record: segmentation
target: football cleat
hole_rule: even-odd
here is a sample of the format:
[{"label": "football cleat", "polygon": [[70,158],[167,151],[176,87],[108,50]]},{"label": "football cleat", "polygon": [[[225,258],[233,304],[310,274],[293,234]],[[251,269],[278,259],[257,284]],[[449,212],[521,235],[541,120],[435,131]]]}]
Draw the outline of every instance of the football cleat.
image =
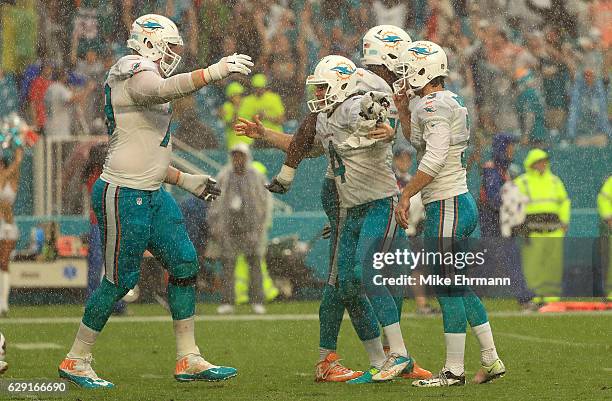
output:
[{"label": "football cleat", "polygon": [[332,352],[327,355],[325,359],[317,364],[315,368],[315,382],[345,382],[356,378],[364,374],[360,371],[354,371],[344,366],[340,363],[341,360],[335,352]]},{"label": "football cleat", "polygon": [[59,377],[67,380],[82,388],[88,388],[92,389],[99,388],[113,388],[114,384],[98,377],[91,366],[93,359],[92,355],[88,354],[85,358],[67,357],[61,362],[58,369]]},{"label": "football cleat", "polygon": [[473,382],[479,384],[486,383],[493,380],[504,376],[506,372],[505,366],[501,360],[502,359],[497,359],[494,363],[489,366],[481,365],[481,367],[474,377]]},{"label": "football cleat", "polygon": [[431,372],[421,367],[414,361],[414,362],[411,370],[409,365],[401,372],[401,377],[407,379],[419,380],[424,379],[429,379],[433,376]]},{"label": "football cleat", "polygon": [[229,304],[221,304],[217,309],[217,313],[220,314],[233,314],[234,312],[234,306]]},{"label": "football cleat", "polygon": [[252,311],[256,314],[261,315],[266,314],[267,311],[264,305],[262,304],[252,304],[251,307]]},{"label": "football cleat", "polygon": [[368,371],[364,372],[361,376],[357,377],[357,378],[346,381],[347,384],[359,384],[378,383],[382,383],[379,381],[375,381],[374,382],[373,377],[381,371],[375,367],[371,367]]},{"label": "football cleat", "polygon": [[8,363],[4,361],[0,361],[0,375],[4,374],[8,369]]},{"label": "football cleat", "polygon": [[411,370],[414,363],[413,359],[410,357],[405,357],[400,355],[396,353],[390,353],[382,367],[378,373],[374,375],[372,379],[375,381],[388,381],[393,379],[402,373],[403,370],[407,368]]},{"label": "football cleat", "polygon": [[201,355],[195,354],[189,354],[177,360],[174,376],[176,380],[181,382],[196,381],[221,381],[229,379],[237,375],[237,371],[234,367],[217,366],[210,363],[204,359]]},{"label": "football cleat", "polygon": [[412,386],[417,387],[437,387],[460,386],[465,385],[465,374],[463,373],[460,375],[455,375],[449,370],[445,368],[439,372],[439,374],[428,379],[417,380],[412,383]]}]

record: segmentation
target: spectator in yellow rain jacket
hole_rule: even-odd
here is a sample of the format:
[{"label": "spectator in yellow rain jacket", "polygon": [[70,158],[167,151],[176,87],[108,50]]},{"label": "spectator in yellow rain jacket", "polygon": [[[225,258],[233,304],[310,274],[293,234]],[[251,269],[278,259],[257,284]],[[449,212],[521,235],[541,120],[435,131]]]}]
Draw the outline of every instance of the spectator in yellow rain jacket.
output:
[{"label": "spectator in yellow rain jacket", "polygon": [[239,110],[238,115],[249,120],[253,121],[255,115],[258,115],[264,126],[278,132],[283,132],[282,124],[285,122],[285,106],[280,96],[276,93],[266,88],[267,84],[267,77],[263,74],[259,73],[254,75],[251,81],[253,92],[242,99]]},{"label": "spectator in yellow rain jacket", "polygon": [[603,283],[607,283],[604,294],[608,293],[608,299],[612,298],[612,241],[610,240],[612,231],[612,175],[607,178],[598,195],[597,200],[598,211],[602,223],[600,232],[601,240],[601,250],[603,273]]},{"label": "spectator in yellow rain jacket", "polygon": [[526,217],[523,231],[527,233],[528,238],[522,248],[522,256],[525,275],[528,285],[539,296],[534,301],[551,301],[559,298],[563,273],[563,240],[569,224],[571,203],[563,183],[559,178],[551,172],[548,154],[542,149],[533,149],[527,155],[524,161],[525,173],[516,178],[515,182],[519,189],[528,199],[525,209]]},{"label": "spectator in yellow rain jacket", "polygon": [[242,142],[248,144],[252,143],[253,139],[243,136],[237,136],[233,127],[237,121],[239,109],[244,100],[243,96],[245,89],[239,82],[231,82],[226,88],[225,93],[227,101],[222,106],[220,110],[220,117],[224,120],[225,126],[226,146],[228,150],[234,147],[237,143]]}]

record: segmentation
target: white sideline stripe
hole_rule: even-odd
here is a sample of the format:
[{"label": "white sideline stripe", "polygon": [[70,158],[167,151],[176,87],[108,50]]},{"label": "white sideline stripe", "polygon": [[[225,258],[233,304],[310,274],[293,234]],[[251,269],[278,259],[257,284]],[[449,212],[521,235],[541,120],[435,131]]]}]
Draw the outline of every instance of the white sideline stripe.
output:
[{"label": "white sideline stripe", "polygon": [[499,335],[516,339],[521,340],[539,343],[546,343],[550,344],[571,346],[586,347],[605,347],[609,346],[608,344],[594,343],[589,343],[573,342],[548,338],[544,338],[512,333],[495,331],[494,335]]},{"label": "white sideline stripe", "polygon": [[[242,315],[199,315],[194,317],[196,321],[297,321],[318,321],[320,315],[316,314],[271,314],[263,315],[246,314]],[[583,316],[587,317],[600,316],[612,316],[612,311],[576,312],[540,313],[525,313],[521,311],[508,311],[506,312],[498,312],[488,313],[492,317],[512,317],[535,318],[546,318],[570,316]],[[19,324],[66,324],[79,323],[82,319],[78,317],[49,317],[29,318],[25,317],[23,318],[12,318],[0,319],[0,325]],[[118,317],[111,317],[109,323],[142,323],[171,322],[171,316],[140,316]],[[419,315],[412,313],[402,314],[402,318],[410,320],[402,321],[402,324],[411,324],[411,320],[427,319],[440,319],[442,315]],[[348,319],[346,313],[343,319]]]},{"label": "white sideline stripe", "polygon": [[33,343],[11,343],[10,346],[21,350],[34,350],[55,349],[60,349],[64,348],[59,344],[55,343],[39,342]]}]

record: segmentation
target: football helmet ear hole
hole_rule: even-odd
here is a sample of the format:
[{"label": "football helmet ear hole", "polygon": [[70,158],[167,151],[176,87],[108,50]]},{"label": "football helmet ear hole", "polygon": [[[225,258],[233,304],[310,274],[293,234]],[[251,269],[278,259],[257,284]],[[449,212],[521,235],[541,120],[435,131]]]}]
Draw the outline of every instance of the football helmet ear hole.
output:
[{"label": "football helmet ear hole", "polygon": [[394,60],[398,58],[396,55],[390,53],[386,55],[391,59]]},{"label": "football helmet ear hole", "polygon": [[423,68],[419,70],[418,75],[424,75],[425,73],[425,69]]},{"label": "football helmet ear hole", "polygon": [[348,85],[349,84],[346,83],[342,84],[341,89],[341,90],[345,90]]}]

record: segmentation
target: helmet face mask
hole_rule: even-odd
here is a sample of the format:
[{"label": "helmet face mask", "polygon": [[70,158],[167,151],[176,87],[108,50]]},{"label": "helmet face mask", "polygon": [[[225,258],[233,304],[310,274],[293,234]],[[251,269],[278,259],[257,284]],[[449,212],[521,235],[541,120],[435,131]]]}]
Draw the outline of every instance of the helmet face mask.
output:
[{"label": "helmet face mask", "polygon": [[416,91],[420,90],[433,79],[440,76],[444,77],[448,76],[447,61],[447,57],[443,49],[438,45],[432,42],[426,41],[418,41],[414,43],[401,54],[400,59],[396,65],[394,71],[400,78],[393,83],[394,92],[399,93],[409,88]]},{"label": "helmet face mask", "polygon": [[384,65],[389,71],[394,72],[395,66],[402,51],[409,46],[412,41],[409,35],[401,28],[391,25],[379,25],[370,29],[364,36],[362,42],[362,54],[361,63],[364,65]]},{"label": "helmet face mask", "polygon": [[[313,93],[313,97],[307,103],[309,110],[314,113],[330,111],[336,105],[344,101],[350,95],[356,91],[357,80],[356,77],[357,67],[349,60],[340,56],[331,55],[323,58],[317,65],[313,74],[306,79],[306,86],[315,86]],[[326,86],[325,94],[321,94],[322,86]]]},{"label": "helmet face mask", "polygon": [[159,61],[159,66],[164,76],[168,77],[173,73],[181,61],[181,56],[170,48],[170,45],[183,46],[183,41],[175,24],[169,19],[163,16],[154,14],[147,14],[136,19],[132,25],[130,36],[127,42],[127,46],[135,51],[142,56],[155,62]]}]

